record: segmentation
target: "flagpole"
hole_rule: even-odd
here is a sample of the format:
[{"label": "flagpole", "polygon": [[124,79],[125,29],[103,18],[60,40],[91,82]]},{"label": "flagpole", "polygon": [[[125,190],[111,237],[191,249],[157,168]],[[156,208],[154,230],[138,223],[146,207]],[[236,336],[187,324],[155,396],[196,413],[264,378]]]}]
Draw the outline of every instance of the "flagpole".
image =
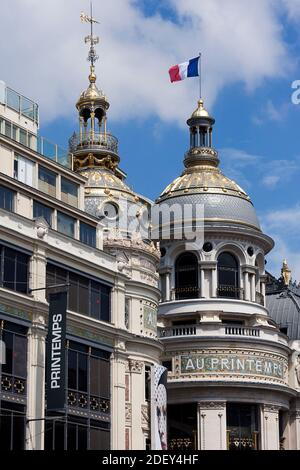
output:
[{"label": "flagpole", "polygon": [[200,51],[199,53],[199,96],[200,94],[199,98],[201,101],[202,97],[202,55]]}]

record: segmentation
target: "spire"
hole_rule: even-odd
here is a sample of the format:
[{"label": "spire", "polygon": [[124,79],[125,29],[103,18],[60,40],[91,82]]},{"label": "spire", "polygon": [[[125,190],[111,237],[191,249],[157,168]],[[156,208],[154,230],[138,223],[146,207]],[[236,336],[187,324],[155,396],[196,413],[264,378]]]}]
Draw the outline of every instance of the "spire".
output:
[{"label": "spire", "polygon": [[218,155],[212,145],[212,133],[215,120],[204,107],[204,102],[201,98],[197,103],[197,107],[188,120],[187,123],[190,128],[190,150],[186,153],[184,163],[187,169],[189,169],[196,166],[203,165],[211,167],[217,167],[219,163]]},{"label": "spire", "polygon": [[89,43],[89,51],[87,59],[90,63],[89,85],[87,89],[81,93],[80,97],[76,104],[79,116],[79,135],[72,136],[72,142],[74,158],[74,169],[79,170],[89,167],[104,167],[116,172],[119,161],[118,150],[118,140],[107,131],[107,111],[109,107],[109,103],[105,95],[96,85],[95,62],[99,59],[94,46],[99,43],[99,37],[94,35],[93,27],[95,23],[99,23],[93,16],[92,2],[91,5],[90,17],[82,12],[80,16],[81,21],[90,23],[90,34],[84,38],[85,43]]},{"label": "spire", "polygon": [[291,279],[291,271],[288,266],[286,258],[283,262],[283,265],[281,271],[282,278],[284,282],[284,283],[287,287],[290,283]]},{"label": "spire", "polygon": [[80,18],[82,22],[89,22],[90,24],[90,35],[86,36],[84,40],[86,44],[90,42],[90,47],[89,51],[88,58],[87,58],[90,63],[90,73],[89,77],[90,83],[95,83],[96,79],[96,76],[94,72],[95,68],[94,66],[95,62],[99,59],[99,57],[96,53],[95,47],[94,46],[99,43],[99,38],[98,36],[94,36],[93,31],[93,24],[95,23],[99,24],[99,22],[94,18],[93,17],[93,6],[91,1],[90,6],[90,16],[87,15],[82,12],[81,13]]}]

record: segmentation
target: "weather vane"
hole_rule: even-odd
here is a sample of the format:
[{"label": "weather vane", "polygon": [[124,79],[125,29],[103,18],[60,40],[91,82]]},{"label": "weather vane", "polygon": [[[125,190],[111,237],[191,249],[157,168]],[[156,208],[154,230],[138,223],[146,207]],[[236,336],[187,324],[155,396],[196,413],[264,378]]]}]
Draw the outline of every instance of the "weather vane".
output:
[{"label": "weather vane", "polygon": [[99,37],[93,35],[93,24],[96,23],[100,24],[99,23],[94,17],[93,19],[93,7],[91,2],[90,7],[90,16],[86,15],[85,13],[81,12],[80,17],[81,22],[86,22],[90,23],[91,28],[91,32],[90,35],[85,37],[85,43],[90,43],[90,48],[87,60],[91,61],[91,66],[93,67],[95,62],[97,61],[99,57],[96,53],[95,48],[94,46],[99,43]]}]

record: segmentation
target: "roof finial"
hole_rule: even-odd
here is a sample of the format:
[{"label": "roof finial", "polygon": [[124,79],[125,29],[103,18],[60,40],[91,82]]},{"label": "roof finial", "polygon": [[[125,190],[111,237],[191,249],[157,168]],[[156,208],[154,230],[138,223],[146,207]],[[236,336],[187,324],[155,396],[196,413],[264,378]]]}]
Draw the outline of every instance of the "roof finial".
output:
[{"label": "roof finial", "polygon": [[291,278],[291,271],[288,266],[286,258],[283,262],[283,265],[281,271],[282,277],[285,285],[288,286],[290,284]]},{"label": "roof finial", "polygon": [[97,61],[99,57],[96,53],[95,47],[94,46],[99,43],[99,38],[98,36],[94,36],[93,31],[93,24],[96,23],[100,24],[99,23],[94,17],[93,19],[93,6],[91,1],[90,6],[90,16],[86,15],[85,13],[81,12],[80,16],[81,22],[89,22],[90,24],[90,35],[86,36],[84,40],[86,44],[87,43],[90,43],[90,47],[88,56],[87,60],[89,60],[91,64],[90,67],[90,72],[89,79],[91,83],[95,83],[96,79],[96,76],[94,72],[95,68],[94,65],[96,61]]}]

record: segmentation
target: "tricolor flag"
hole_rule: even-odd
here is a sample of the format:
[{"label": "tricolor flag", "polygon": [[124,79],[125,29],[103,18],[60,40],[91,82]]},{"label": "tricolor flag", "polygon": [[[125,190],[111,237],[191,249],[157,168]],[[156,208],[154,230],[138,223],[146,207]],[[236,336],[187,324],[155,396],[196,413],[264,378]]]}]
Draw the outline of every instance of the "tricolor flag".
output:
[{"label": "tricolor flag", "polygon": [[174,82],[183,80],[186,78],[191,77],[195,77],[200,75],[199,68],[200,56],[199,56],[188,61],[174,66],[169,69],[169,73],[171,82]]}]

